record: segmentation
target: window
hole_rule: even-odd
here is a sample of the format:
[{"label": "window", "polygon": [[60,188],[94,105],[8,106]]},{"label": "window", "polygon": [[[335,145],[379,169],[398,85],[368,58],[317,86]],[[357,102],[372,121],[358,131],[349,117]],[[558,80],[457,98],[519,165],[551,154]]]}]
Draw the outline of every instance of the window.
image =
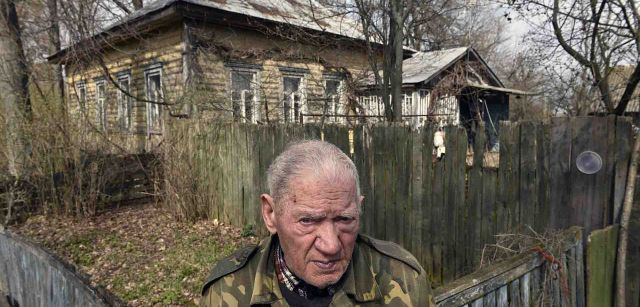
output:
[{"label": "window", "polygon": [[250,123],[255,123],[259,120],[258,115],[258,106],[257,83],[258,77],[256,71],[249,70],[231,69],[231,96],[232,100],[233,116],[235,120],[241,120]]},{"label": "window", "polygon": [[106,83],[103,79],[99,81],[96,81],[96,124],[99,129],[105,130],[107,127],[107,122],[106,87]]},{"label": "window", "polygon": [[283,116],[284,122],[302,122],[302,113],[304,104],[303,87],[303,80],[302,76],[283,76]]},{"label": "window", "polygon": [[372,95],[368,96],[361,96],[361,103],[367,115],[376,117],[380,116],[384,116],[384,106],[382,100],[379,96]]},{"label": "window", "polygon": [[161,133],[161,103],[163,102],[162,77],[161,68],[154,68],[145,71],[146,99],[147,98],[146,108],[147,118],[147,133]]},{"label": "window", "polygon": [[346,122],[345,118],[340,115],[345,115],[343,106],[340,100],[340,96],[341,82],[340,80],[331,79],[329,80],[325,80],[325,97],[329,109],[327,114],[333,115],[333,121],[337,123],[342,123]]},{"label": "window", "polygon": [[438,97],[434,102],[435,114],[437,121],[443,124],[450,124],[457,125],[459,122],[459,108],[456,96],[443,95],[445,96]]},{"label": "window", "polygon": [[413,103],[413,97],[412,92],[407,92],[403,93],[403,105],[402,109],[403,109],[402,115],[415,115],[415,111]]},{"label": "window", "polygon": [[85,113],[86,109],[86,86],[84,82],[84,81],[77,83],[76,88],[76,92],[78,100],[80,112]]},{"label": "window", "polygon": [[421,115],[427,115],[429,112],[429,91],[424,89],[420,89],[422,90],[419,90],[418,105],[418,114]]},{"label": "window", "polygon": [[117,81],[119,88],[117,92],[118,96],[117,95],[118,104],[117,113],[118,117],[117,117],[119,128],[122,130],[128,131],[131,127],[132,115],[132,107],[130,87],[130,81],[131,79],[129,74],[119,76]]}]

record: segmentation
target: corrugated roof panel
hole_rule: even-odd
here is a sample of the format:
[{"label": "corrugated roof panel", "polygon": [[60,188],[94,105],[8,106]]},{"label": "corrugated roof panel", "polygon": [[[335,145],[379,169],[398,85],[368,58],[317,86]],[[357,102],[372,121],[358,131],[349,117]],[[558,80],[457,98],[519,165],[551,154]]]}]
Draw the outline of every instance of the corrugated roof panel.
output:
[{"label": "corrugated roof panel", "polygon": [[457,59],[464,55],[469,49],[469,47],[462,47],[458,48],[427,52],[418,52],[410,58],[403,61],[403,83],[416,83],[431,79]]}]

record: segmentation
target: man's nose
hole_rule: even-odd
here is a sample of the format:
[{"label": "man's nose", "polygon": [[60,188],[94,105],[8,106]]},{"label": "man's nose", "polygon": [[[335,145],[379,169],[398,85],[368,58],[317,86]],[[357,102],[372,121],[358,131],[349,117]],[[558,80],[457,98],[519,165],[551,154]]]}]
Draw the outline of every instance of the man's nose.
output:
[{"label": "man's nose", "polygon": [[335,255],[339,253],[341,249],[341,245],[339,240],[338,233],[334,224],[332,223],[323,223],[319,229],[318,228],[317,237],[315,241],[315,247],[322,253],[326,255]]}]

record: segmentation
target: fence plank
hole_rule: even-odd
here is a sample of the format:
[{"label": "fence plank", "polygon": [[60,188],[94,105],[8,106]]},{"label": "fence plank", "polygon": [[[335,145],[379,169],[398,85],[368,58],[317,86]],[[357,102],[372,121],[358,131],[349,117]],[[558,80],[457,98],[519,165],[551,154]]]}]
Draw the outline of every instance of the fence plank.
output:
[{"label": "fence plank", "polygon": [[453,269],[455,278],[458,278],[473,271],[473,267],[466,267],[466,255],[467,246],[473,245],[469,240],[470,237],[467,231],[468,227],[467,224],[468,208],[465,197],[466,187],[465,172],[466,174],[466,155],[468,146],[467,135],[464,129],[458,128],[456,131],[456,142],[454,152],[455,156],[454,173],[453,171],[452,182],[453,186],[451,187],[453,194],[452,202],[456,211],[455,218],[456,227],[455,228],[455,244],[454,246],[455,268]]},{"label": "fence plank", "polygon": [[584,272],[585,272],[584,268],[585,266],[583,256],[583,251],[584,245],[581,236],[577,241],[575,246],[576,256],[576,266],[581,269],[576,269],[576,300],[577,306],[585,306],[586,295],[585,290],[585,283]]},{"label": "fence plank", "polygon": [[520,295],[522,302],[522,306],[531,306],[530,285],[530,280],[531,272],[527,272],[527,273],[523,275],[520,279]]},{"label": "fence plank", "polygon": [[507,307],[509,306],[508,295],[508,286],[505,285],[498,290],[498,294],[497,307]]},{"label": "fence plank", "polygon": [[537,167],[536,171],[537,175],[538,203],[538,209],[535,214],[536,214],[534,229],[539,232],[542,232],[550,226],[549,218],[551,213],[550,194],[550,185],[551,181],[550,174],[550,160],[551,156],[550,133],[551,127],[542,123],[538,123],[539,128],[537,138]]},{"label": "fence plank", "polygon": [[498,233],[504,233],[513,229],[517,224],[517,220],[519,216],[519,203],[518,199],[519,187],[519,142],[520,128],[517,124],[506,122],[501,123],[500,156],[500,184],[501,206],[499,214],[499,219],[503,222]]},{"label": "fence plank", "polygon": [[618,229],[618,225],[613,225],[601,230],[596,230],[591,233],[587,244],[587,274],[588,272],[587,306],[591,307],[600,306],[612,306],[614,297],[614,280],[615,264]]},{"label": "fence plank", "polygon": [[444,198],[443,207],[449,210],[444,210],[445,224],[443,228],[445,231],[445,240],[443,246],[443,276],[444,280],[452,280],[456,277],[455,262],[456,235],[457,221],[456,217],[457,213],[458,205],[455,201],[456,190],[455,185],[457,157],[456,152],[451,152],[452,149],[457,148],[457,127],[445,127],[445,138],[446,148],[451,149],[444,157],[445,169],[443,174],[445,178],[444,183]]},{"label": "fence plank", "polygon": [[[610,173],[606,155],[608,143],[607,139],[608,135],[607,128],[608,122],[608,118],[592,117],[578,117],[572,119],[572,132],[574,136],[571,151],[571,182],[572,188],[570,192],[570,220],[569,218],[570,225],[583,225],[585,232],[589,233],[592,229],[596,229],[602,227],[602,217],[605,211],[604,206],[609,207],[608,198],[611,194],[611,187],[600,183],[604,182],[603,177]],[[599,154],[603,157],[603,168],[597,173],[593,175],[585,174],[579,171],[575,162],[578,155],[587,150],[593,151]]]},{"label": "fence plank", "polygon": [[410,175],[410,207],[406,214],[411,226],[408,233],[410,245],[408,247],[413,253],[416,258],[423,263],[423,240],[422,242],[423,224],[422,217],[425,215],[423,211],[423,180],[422,149],[422,134],[412,133],[410,139],[410,165],[407,171]]},{"label": "fence plank", "polygon": [[518,220],[519,224],[533,226],[535,214],[538,204],[537,178],[536,165],[537,167],[537,126],[530,122],[523,122],[520,126],[520,149],[519,172],[520,178],[519,182],[520,214]]},{"label": "fence plank", "polygon": [[495,307],[496,305],[496,291],[493,291],[484,297],[484,306],[487,307]]},{"label": "fence plank", "polygon": [[630,118],[618,117],[616,122],[615,143],[615,158],[614,175],[613,208],[612,217],[607,224],[620,223],[620,214],[625,194],[628,168],[631,154],[631,147],[632,131],[631,122]]},{"label": "fence plank", "polygon": [[[481,233],[481,249],[487,244],[491,244],[495,242],[495,238],[494,235],[498,234],[496,227],[498,221],[494,218],[496,209],[497,185],[497,178],[498,174],[495,169],[484,169],[483,172],[482,201],[482,211],[481,222],[482,226]],[[476,251],[475,257],[479,261],[482,250],[482,249]]]},{"label": "fence plank", "polygon": [[[626,299],[625,301],[629,307],[640,307],[640,236],[636,235],[640,233],[640,201],[634,201],[630,219],[628,231],[629,233],[627,252],[626,275]],[[640,187],[636,187],[635,195],[634,199],[640,200]]]},{"label": "fence plank", "polygon": [[443,255],[445,238],[447,229],[446,227],[447,223],[445,214],[446,202],[445,197],[446,186],[445,188],[446,176],[445,163],[447,158],[446,154],[443,158],[434,161],[432,176],[433,180],[432,193],[432,199],[431,203],[432,207],[432,215],[431,234],[433,238],[432,245],[432,251],[433,261],[432,263],[436,286],[442,285],[444,279],[443,264]]},{"label": "fence plank", "polygon": [[570,216],[568,208],[570,203],[570,195],[572,188],[570,184],[571,156],[571,140],[572,136],[571,123],[569,118],[561,117],[551,119],[550,144],[550,197],[549,201],[550,207],[549,223],[551,227],[558,229],[568,225]]},{"label": "fence plank", "polygon": [[433,152],[433,139],[435,131],[434,126],[428,126],[423,129],[423,134],[422,143],[423,147],[422,154],[422,172],[424,180],[423,183],[423,200],[422,205],[424,213],[422,217],[423,227],[422,237],[423,243],[423,265],[429,276],[433,285],[440,283],[440,274],[436,275],[435,270],[432,264],[435,263],[434,259],[433,248],[436,237],[432,225],[435,224],[434,211],[435,205],[433,199],[434,192],[433,188],[434,184],[433,171],[434,173]]},{"label": "fence plank", "polygon": [[479,263],[478,253],[483,247],[484,242],[483,238],[484,230],[483,190],[485,187],[483,177],[483,167],[482,167],[486,144],[486,133],[478,133],[478,131],[484,131],[484,125],[478,125],[476,128],[475,142],[473,152],[473,164],[469,174],[469,190],[468,195],[469,221],[467,229],[467,233],[471,240],[467,246],[466,257],[470,261],[466,263],[471,267],[476,267]]}]

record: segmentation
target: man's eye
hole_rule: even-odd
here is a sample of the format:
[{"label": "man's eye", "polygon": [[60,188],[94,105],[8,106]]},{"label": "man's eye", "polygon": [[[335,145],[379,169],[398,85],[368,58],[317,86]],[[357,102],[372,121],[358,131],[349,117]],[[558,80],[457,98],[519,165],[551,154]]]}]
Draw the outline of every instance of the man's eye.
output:
[{"label": "man's eye", "polygon": [[313,223],[315,221],[311,218],[301,218],[300,221],[301,224],[309,225]]},{"label": "man's eye", "polygon": [[346,223],[356,220],[352,217],[348,217],[344,216],[346,217],[339,217],[336,219],[340,222],[342,222]]}]

